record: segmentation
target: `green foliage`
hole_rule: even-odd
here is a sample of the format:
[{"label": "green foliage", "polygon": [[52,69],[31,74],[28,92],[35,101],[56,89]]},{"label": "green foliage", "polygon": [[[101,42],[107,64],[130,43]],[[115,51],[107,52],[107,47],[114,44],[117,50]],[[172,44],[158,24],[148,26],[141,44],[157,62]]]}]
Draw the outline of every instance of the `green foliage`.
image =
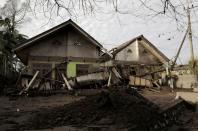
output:
[{"label": "green foliage", "polygon": [[0,32],[0,66],[0,75],[7,75],[8,72],[16,72],[18,63],[18,59],[14,53],[13,54],[12,49],[16,47],[17,45],[27,39],[26,38],[26,37],[18,32],[18,31],[12,23],[14,23],[8,18],[0,18],[0,28],[2,28],[2,30]]},{"label": "green foliage", "polygon": [[198,58],[196,57],[193,62],[191,59],[189,62],[189,70],[190,70],[192,74],[198,74]]}]

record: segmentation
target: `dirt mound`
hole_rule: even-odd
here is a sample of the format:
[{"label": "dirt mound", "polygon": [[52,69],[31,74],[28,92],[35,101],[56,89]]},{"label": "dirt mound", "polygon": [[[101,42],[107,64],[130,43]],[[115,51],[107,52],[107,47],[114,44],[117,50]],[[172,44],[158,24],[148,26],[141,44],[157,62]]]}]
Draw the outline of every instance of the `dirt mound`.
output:
[{"label": "dirt mound", "polygon": [[140,129],[145,130],[158,114],[158,107],[143,97],[133,89],[124,89],[120,90],[116,89],[117,90],[112,90],[104,91],[93,96],[90,96],[80,101],[59,107],[51,109],[46,110],[42,110],[34,117],[27,123],[22,128],[31,129],[38,129],[56,127],[66,125],[74,125],[78,126],[93,125],[115,125],[119,127],[127,127],[135,129]]}]

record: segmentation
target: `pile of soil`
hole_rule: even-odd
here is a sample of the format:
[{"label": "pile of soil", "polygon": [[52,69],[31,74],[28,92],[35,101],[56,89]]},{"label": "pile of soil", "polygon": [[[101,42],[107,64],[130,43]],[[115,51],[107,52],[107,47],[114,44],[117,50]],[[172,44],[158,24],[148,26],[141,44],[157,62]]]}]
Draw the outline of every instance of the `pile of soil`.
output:
[{"label": "pile of soil", "polygon": [[120,128],[128,128],[132,129],[143,130],[148,129],[153,120],[158,116],[158,112],[159,108],[154,104],[146,99],[133,89],[112,89],[114,90],[103,91],[95,95],[86,97],[86,98],[76,102],[59,107],[54,108],[52,109],[42,110],[35,116],[29,120],[29,122],[22,126],[24,130],[25,129],[43,129],[56,127],[68,125],[82,126],[91,125],[114,125]]}]

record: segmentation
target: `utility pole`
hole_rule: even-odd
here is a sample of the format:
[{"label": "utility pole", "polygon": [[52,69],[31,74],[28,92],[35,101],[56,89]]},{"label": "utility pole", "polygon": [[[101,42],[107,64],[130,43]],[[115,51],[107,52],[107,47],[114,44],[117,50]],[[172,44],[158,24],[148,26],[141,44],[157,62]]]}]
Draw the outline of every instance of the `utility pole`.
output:
[{"label": "utility pole", "polygon": [[194,53],[193,46],[192,37],[192,33],[191,20],[191,13],[190,15],[191,12],[190,11],[191,7],[190,9],[188,0],[187,1],[188,6],[187,9],[188,23],[189,33],[188,37],[189,35],[190,52],[191,52],[191,59],[190,59],[194,65]]}]

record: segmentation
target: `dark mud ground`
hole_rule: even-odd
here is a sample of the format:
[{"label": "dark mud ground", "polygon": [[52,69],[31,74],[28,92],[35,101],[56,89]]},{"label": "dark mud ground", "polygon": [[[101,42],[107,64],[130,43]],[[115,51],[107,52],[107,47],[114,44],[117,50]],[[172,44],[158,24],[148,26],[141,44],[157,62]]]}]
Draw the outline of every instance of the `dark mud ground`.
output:
[{"label": "dark mud ground", "polygon": [[52,108],[73,102],[81,99],[84,97],[70,96],[62,94],[53,96],[45,97],[19,97],[18,99],[6,97],[0,97],[0,131],[14,131],[23,130],[19,128],[21,124],[22,124],[25,122],[37,113],[38,111],[47,109]]},{"label": "dark mud ground", "polygon": [[[124,127],[128,126],[136,128],[141,126],[144,131],[146,127],[145,122],[148,126],[150,121],[158,114],[156,114],[158,107],[162,108],[167,104],[171,103],[174,99],[174,94],[170,93],[163,93],[143,92],[142,94],[147,98],[155,103],[154,104],[146,100],[141,96],[129,91],[130,92],[114,93],[110,95],[104,92],[102,94],[93,96],[88,95],[88,99],[83,96],[62,94],[45,97],[21,97],[17,99],[6,97],[0,97],[0,131],[15,131],[29,129],[43,129],[52,130],[52,128],[59,129],[55,127],[61,127],[67,125],[78,125],[95,124],[100,125],[107,124],[112,125],[112,124],[116,125],[120,127]],[[175,131],[179,130],[188,131],[194,131],[198,130],[198,111],[194,112],[190,111],[186,111],[180,119],[177,124],[173,125],[169,130]],[[141,123],[145,123],[142,126]],[[86,95],[90,93],[85,93]]]},{"label": "dark mud ground", "polygon": [[158,115],[158,110],[159,110],[158,106],[147,100],[134,90],[130,89],[111,89],[113,90],[104,91],[95,95],[87,97],[84,99],[74,103],[69,104],[48,110],[43,111],[39,113],[34,117],[30,121],[30,122],[23,125],[24,129],[30,129],[28,128],[37,129],[43,129],[58,126],[75,125],[79,126],[94,125],[114,125],[120,128],[128,128],[136,130],[143,131],[149,128],[153,121]]}]

